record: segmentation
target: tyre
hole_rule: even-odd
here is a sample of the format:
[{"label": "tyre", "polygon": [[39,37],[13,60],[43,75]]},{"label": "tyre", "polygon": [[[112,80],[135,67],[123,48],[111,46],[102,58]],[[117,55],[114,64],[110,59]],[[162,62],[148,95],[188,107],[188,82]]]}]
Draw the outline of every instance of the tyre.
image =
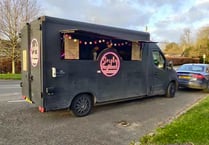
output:
[{"label": "tyre", "polygon": [[93,102],[90,95],[86,94],[81,94],[77,96],[76,96],[72,102],[71,107],[71,109],[74,115],[78,117],[82,117],[87,115],[91,112],[93,104]]},{"label": "tyre", "polygon": [[170,82],[167,88],[166,95],[165,96],[169,98],[171,98],[175,96],[176,90],[176,84],[174,82]]}]

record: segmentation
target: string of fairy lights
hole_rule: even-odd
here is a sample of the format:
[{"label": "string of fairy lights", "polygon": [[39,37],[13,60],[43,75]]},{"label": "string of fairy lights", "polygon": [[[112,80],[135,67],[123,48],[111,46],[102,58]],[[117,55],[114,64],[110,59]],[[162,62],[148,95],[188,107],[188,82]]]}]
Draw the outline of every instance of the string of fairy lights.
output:
[{"label": "string of fairy lights", "polygon": [[70,35],[69,34],[65,34],[64,36],[63,34],[63,38],[73,40],[76,44],[79,40],[79,44],[82,45],[95,45],[104,44],[109,45],[107,44],[113,43],[111,44],[115,47],[119,46],[117,47],[126,46],[131,46],[131,43],[129,42],[128,41],[115,39],[115,40],[110,39],[106,39],[90,40],[81,40],[74,38]]}]

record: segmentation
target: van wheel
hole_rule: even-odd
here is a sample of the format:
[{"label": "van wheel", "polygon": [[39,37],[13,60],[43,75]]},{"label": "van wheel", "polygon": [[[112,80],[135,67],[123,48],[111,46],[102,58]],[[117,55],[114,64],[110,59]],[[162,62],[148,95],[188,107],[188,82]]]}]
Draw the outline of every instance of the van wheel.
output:
[{"label": "van wheel", "polygon": [[78,117],[82,117],[88,115],[91,111],[93,102],[92,104],[92,101],[91,96],[87,94],[81,94],[74,98],[73,102],[72,100],[71,109],[74,115]]},{"label": "van wheel", "polygon": [[171,98],[175,96],[176,90],[176,86],[174,82],[170,82],[167,88],[167,91],[165,96],[169,98]]}]

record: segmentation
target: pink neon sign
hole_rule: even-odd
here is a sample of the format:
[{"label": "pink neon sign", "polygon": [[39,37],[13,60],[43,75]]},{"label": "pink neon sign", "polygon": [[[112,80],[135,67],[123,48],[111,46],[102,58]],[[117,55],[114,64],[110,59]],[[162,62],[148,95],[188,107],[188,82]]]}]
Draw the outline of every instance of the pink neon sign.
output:
[{"label": "pink neon sign", "polygon": [[105,76],[110,77],[115,76],[118,72],[120,68],[120,59],[116,53],[112,52],[108,52],[104,54],[103,55],[100,61],[100,68],[102,72]]}]

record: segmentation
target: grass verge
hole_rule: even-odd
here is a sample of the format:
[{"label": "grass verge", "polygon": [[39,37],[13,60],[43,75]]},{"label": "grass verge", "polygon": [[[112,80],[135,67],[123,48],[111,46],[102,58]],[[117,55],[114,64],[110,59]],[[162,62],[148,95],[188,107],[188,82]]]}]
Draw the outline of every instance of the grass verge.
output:
[{"label": "grass verge", "polygon": [[209,97],[207,97],[191,109],[171,123],[162,128],[158,128],[154,134],[145,136],[140,139],[140,145],[166,145],[170,144],[181,145],[183,144],[188,145],[209,145]]},{"label": "grass verge", "polygon": [[21,74],[0,74],[0,79],[10,79],[17,80],[21,80]]}]

